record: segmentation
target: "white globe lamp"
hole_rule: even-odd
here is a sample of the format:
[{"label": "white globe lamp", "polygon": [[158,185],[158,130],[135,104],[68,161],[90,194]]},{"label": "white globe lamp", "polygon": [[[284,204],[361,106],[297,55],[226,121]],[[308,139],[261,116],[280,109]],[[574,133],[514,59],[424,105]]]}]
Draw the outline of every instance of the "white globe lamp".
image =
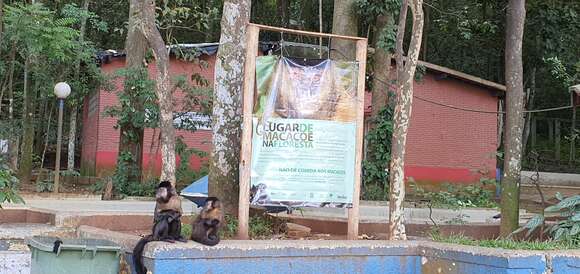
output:
[{"label": "white globe lamp", "polygon": [[58,99],[65,99],[70,95],[71,91],[71,87],[65,82],[60,82],[56,84],[54,88],[54,93]]},{"label": "white globe lamp", "polygon": [[55,168],[54,175],[54,181],[53,192],[58,193],[59,189],[60,175],[60,165],[62,138],[62,131],[63,115],[64,101],[71,93],[71,87],[65,82],[60,82],[55,85],[54,90],[54,94],[58,99],[59,105],[58,103],[59,114],[58,119],[57,142],[57,147]]}]

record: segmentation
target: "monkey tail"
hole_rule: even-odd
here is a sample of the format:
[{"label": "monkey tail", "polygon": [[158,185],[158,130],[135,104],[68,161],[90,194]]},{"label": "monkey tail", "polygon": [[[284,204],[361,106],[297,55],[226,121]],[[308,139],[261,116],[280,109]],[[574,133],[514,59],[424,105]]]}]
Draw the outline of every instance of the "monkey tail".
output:
[{"label": "monkey tail", "polygon": [[202,237],[198,239],[195,239],[193,240],[204,245],[210,246],[214,246],[218,244],[220,241],[220,237],[216,235],[211,235],[207,237]]},{"label": "monkey tail", "polygon": [[145,247],[147,243],[153,241],[153,237],[152,235],[148,235],[139,240],[134,249],[132,254],[134,267],[135,267],[135,273],[140,274],[146,274],[147,270],[143,263],[143,252]]}]

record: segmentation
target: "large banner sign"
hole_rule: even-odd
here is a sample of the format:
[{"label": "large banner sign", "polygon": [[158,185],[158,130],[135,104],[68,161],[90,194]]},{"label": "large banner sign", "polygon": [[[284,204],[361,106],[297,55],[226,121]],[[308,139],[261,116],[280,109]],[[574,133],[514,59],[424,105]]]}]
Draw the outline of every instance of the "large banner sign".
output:
[{"label": "large banner sign", "polygon": [[353,198],[356,148],[356,123],[358,102],[356,95],[358,68],[358,63],[329,60],[301,60],[275,56],[264,56],[256,58],[256,89],[253,118],[251,179],[251,204],[264,206],[321,207],[351,207]]}]

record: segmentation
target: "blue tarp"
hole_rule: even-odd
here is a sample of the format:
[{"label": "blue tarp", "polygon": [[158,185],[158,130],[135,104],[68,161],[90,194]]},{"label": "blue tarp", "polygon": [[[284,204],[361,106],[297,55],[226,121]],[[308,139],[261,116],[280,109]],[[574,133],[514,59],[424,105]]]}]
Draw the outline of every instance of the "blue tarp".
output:
[{"label": "blue tarp", "polygon": [[[209,184],[208,176],[206,175],[185,188],[181,190],[180,195],[195,203],[198,207],[202,207],[205,203],[205,201],[208,196],[208,182]],[[291,212],[291,209],[285,206],[266,206],[266,211],[269,212],[274,213],[286,211]]]},{"label": "blue tarp", "polygon": [[181,191],[180,195],[186,198],[194,203],[199,207],[203,206],[208,195],[208,176],[204,176],[190,185],[185,188]]}]

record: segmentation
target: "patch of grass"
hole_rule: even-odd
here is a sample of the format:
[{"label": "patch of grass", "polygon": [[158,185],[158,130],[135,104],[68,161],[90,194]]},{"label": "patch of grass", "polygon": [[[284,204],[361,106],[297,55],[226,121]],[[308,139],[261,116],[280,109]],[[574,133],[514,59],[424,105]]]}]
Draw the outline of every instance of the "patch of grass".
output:
[{"label": "patch of grass", "polygon": [[[255,216],[250,218],[249,229],[250,238],[261,238],[268,237],[272,235],[274,230],[274,225],[271,219],[259,216]],[[238,220],[230,215],[225,215],[225,225],[221,227],[220,234],[220,239],[230,239],[235,237],[237,232],[238,224]],[[181,235],[188,240],[192,232],[192,228],[191,224],[187,224],[183,223],[182,228]]]},{"label": "patch of grass", "polygon": [[[272,235],[274,230],[273,226],[274,226],[273,222],[269,219],[261,216],[254,216],[250,217],[249,226],[249,234],[250,238],[260,238],[267,237]],[[223,238],[233,238],[236,236],[238,225],[238,220],[234,217],[227,215],[226,214],[225,219],[226,224],[222,228],[219,235]]]},{"label": "patch of grass", "polygon": [[185,239],[189,239],[191,235],[192,231],[192,227],[191,224],[182,224],[181,232],[181,236],[185,238]]},{"label": "patch of grass", "polygon": [[519,241],[511,239],[478,240],[462,235],[456,235],[444,236],[438,233],[432,233],[430,238],[437,242],[483,247],[524,250],[551,250],[574,249],[580,248],[580,243],[576,243],[565,241],[546,241],[542,242],[538,241]]},{"label": "patch of grass", "polygon": [[256,217],[250,217],[249,228],[249,233],[251,238],[268,237],[272,235],[273,233],[273,224],[271,220],[270,219],[259,216],[254,216]]},{"label": "patch of grass", "polygon": [[473,208],[477,207],[486,208],[495,208],[499,206],[493,199],[494,193],[486,187],[496,184],[496,180],[485,179],[481,179],[480,182],[467,185],[460,185],[445,183],[440,191],[428,191],[414,183],[411,184],[415,195],[420,198],[425,200],[429,200],[434,207],[455,209],[462,208]]}]

